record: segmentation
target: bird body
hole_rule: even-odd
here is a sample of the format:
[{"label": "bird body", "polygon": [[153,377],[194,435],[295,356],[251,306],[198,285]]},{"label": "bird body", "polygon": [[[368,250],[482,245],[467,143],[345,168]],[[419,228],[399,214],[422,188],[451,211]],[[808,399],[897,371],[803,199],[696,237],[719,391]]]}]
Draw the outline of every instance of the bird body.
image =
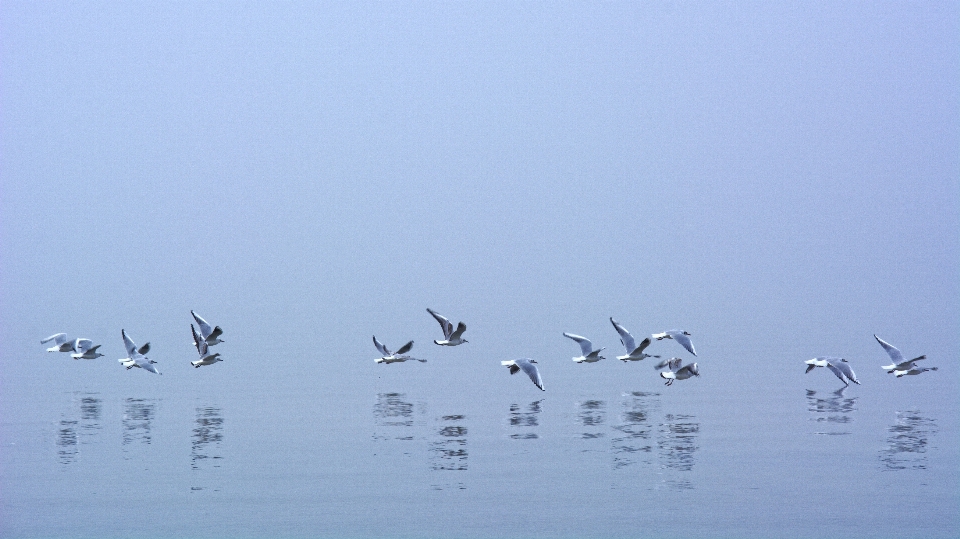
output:
[{"label": "bird body", "polygon": [[685,366],[681,366],[682,362],[681,358],[672,358],[666,362],[669,370],[659,373],[661,377],[667,380],[665,385],[670,386],[676,380],[684,380],[695,376],[699,377],[699,372],[697,363],[692,363]]},{"label": "bird body", "polygon": [[75,359],[95,359],[104,355],[98,352],[98,350],[101,345],[94,345],[93,341],[83,338],[74,340],[74,349],[76,353],[70,355]]},{"label": "bird body", "polygon": [[68,340],[66,333],[58,333],[41,340],[41,344],[45,344],[51,341],[54,341],[54,345],[46,349],[47,352],[76,352],[75,345],[76,340]]},{"label": "bird body", "polygon": [[376,348],[381,353],[381,357],[375,359],[375,363],[381,363],[388,364],[398,362],[403,362],[409,360],[413,360],[421,362],[426,362],[425,359],[414,358],[405,354],[411,350],[414,343],[414,341],[410,341],[395,352],[391,351],[373,336],[373,341]]},{"label": "bird body", "polygon": [[651,341],[649,337],[645,339],[637,346],[633,337],[628,331],[611,317],[610,321],[621,337],[621,342],[625,348],[626,355],[622,356],[617,356],[617,359],[624,361],[640,361],[646,358],[651,357],[659,358],[661,356],[655,355],[650,355],[643,352],[650,345]]},{"label": "bird body", "polygon": [[910,375],[918,375],[924,372],[931,371],[935,371],[939,369],[936,367],[924,368],[916,367],[908,370],[897,370],[891,371],[898,378],[903,376]]},{"label": "bird body", "polygon": [[466,326],[463,322],[459,322],[455,330],[452,323],[445,317],[427,307],[426,311],[433,316],[441,326],[444,336],[444,340],[434,340],[435,344],[443,346],[456,346],[469,341],[462,338],[463,333],[467,330]]},{"label": "bird body", "polygon": [[[915,362],[926,359],[925,355],[920,356],[910,360],[905,360],[900,350],[879,338],[876,334],[875,338],[887,353],[890,357],[893,364],[881,367],[889,373],[893,373],[898,377],[902,376],[910,371],[919,369],[915,364]],[[918,374],[927,370],[936,370],[934,369],[924,369],[912,374]],[[905,374],[896,374],[901,371]]]},{"label": "bird body", "polygon": [[521,370],[527,374],[531,380],[540,390],[544,391],[542,379],[533,359],[524,358],[515,360],[501,361],[501,365],[508,367],[511,375],[515,374]]},{"label": "bird body", "polygon": [[191,323],[191,329],[194,343],[200,357],[200,360],[190,362],[195,368],[199,368],[200,366],[211,365],[222,360],[219,353],[215,353],[211,354],[209,351],[209,346],[199,333],[197,331],[195,327]]},{"label": "bird body", "polygon": [[129,370],[135,366],[156,374],[161,374],[154,365],[156,362],[149,359],[144,355],[149,351],[149,342],[138,349],[130,337],[129,337],[122,328],[121,332],[124,344],[128,354],[128,358],[122,358],[118,360],[121,364]]},{"label": "bird body", "polygon": [[201,317],[191,310],[191,314],[197,323],[199,328],[199,334],[204,341],[210,347],[225,341],[218,339],[222,333],[222,329],[218,326],[212,326]]},{"label": "bird body", "polygon": [[593,363],[605,358],[599,355],[604,348],[594,350],[590,340],[578,335],[564,332],[563,335],[575,341],[580,345],[582,354],[580,356],[572,358],[574,362],[581,363]]},{"label": "bird body", "polygon": [[856,378],[856,376],[846,359],[837,357],[827,356],[821,356],[803,362],[808,365],[805,372],[808,373],[812,370],[818,367],[826,367],[837,376],[840,380],[844,382],[845,387],[849,385],[848,380],[859,385],[860,383]]}]

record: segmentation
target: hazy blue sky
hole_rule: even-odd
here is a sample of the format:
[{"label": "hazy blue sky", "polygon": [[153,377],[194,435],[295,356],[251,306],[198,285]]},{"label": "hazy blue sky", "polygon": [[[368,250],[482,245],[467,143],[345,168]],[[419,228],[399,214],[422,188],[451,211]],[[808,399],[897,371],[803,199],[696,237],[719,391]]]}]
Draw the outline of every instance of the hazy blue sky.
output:
[{"label": "hazy blue sky", "polygon": [[230,329],[235,356],[271,354],[273,364],[288,365],[304,354],[322,355],[302,334],[320,334],[337,355],[373,367],[372,333],[394,347],[413,337],[422,351],[439,330],[423,309],[428,306],[468,325],[472,348],[455,351],[491,361],[522,356],[568,359],[576,350],[559,332],[582,333],[608,347],[619,346],[607,319],[614,315],[637,335],[681,326],[692,331],[702,356],[734,360],[738,349],[789,350],[785,363],[824,353],[877,356],[873,333],[946,362],[957,359],[960,310],[960,7],[954,2],[642,2],[616,3],[4,2],[0,6],[0,335],[6,382],[18,376],[10,365],[39,350],[36,340],[58,330],[96,338],[113,361],[122,327],[161,352],[188,343],[189,308]]}]

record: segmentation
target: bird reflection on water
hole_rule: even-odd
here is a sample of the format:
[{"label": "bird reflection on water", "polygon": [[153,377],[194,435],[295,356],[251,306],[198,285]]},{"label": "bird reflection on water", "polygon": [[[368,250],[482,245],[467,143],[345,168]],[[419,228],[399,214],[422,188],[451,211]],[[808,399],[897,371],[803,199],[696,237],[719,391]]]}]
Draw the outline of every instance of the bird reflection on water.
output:
[{"label": "bird reflection on water", "polygon": [[649,419],[649,415],[660,408],[660,393],[653,393],[635,391],[624,395],[625,399],[622,404],[624,411],[620,414],[620,423],[611,427],[619,433],[611,440],[612,444],[613,467],[617,469],[636,463],[639,456],[641,461],[648,464],[652,461],[648,458],[653,449],[651,439],[653,432],[653,426]]},{"label": "bird reflection on water", "polygon": [[[511,427],[521,428],[528,427],[536,427],[540,424],[538,417],[541,412],[541,404],[542,400],[536,400],[527,405],[526,411],[518,404],[511,404],[509,409],[510,413],[508,420]],[[539,438],[538,433],[531,431],[511,434],[509,438],[516,439],[535,439]]]},{"label": "bird reflection on water", "polygon": [[930,437],[938,432],[936,422],[919,411],[896,412],[896,422],[888,428],[887,447],[880,451],[881,470],[892,471],[908,469],[920,470],[926,469],[927,463],[926,453]]},{"label": "bird reflection on water", "polygon": [[124,400],[124,409],[122,423],[122,446],[128,446],[136,441],[148,445],[152,442],[151,425],[156,409],[156,400],[152,399],[128,398]]},{"label": "bird reflection on water", "polygon": [[[858,397],[845,398],[844,395],[845,387],[829,393],[822,393],[818,397],[818,392],[813,390],[806,390],[809,411],[816,415],[809,420],[822,424],[833,425],[850,424],[853,420],[849,414],[856,412],[856,402]],[[837,430],[825,431],[821,430],[814,433],[820,435],[846,435],[851,433],[847,430]]]},{"label": "bird reflection on water", "polygon": [[581,432],[579,436],[583,439],[590,439],[603,438],[605,434],[597,429],[605,423],[606,411],[606,402],[599,400],[587,400],[576,404],[579,410],[577,418],[579,423],[590,431]]},{"label": "bird reflection on water", "polygon": [[[664,421],[659,427],[658,438],[658,447],[662,471],[690,472],[693,468],[695,462],[694,455],[698,449],[697,440],[700,424],[694,421],[696,416],[681,414],[666,414]],[[664,485],[681,490],[688,490],[693,488],[693,484],[688,478],[667,476],[664,480]]]},{"label": "bird reflection on water", "polygon": [[[101,430],[100,420],[102,408],[102,402],[97,393],[79,393],[79,420],[68,418],[67,413],[59,423],[56,441],[58,460],[63,464],[71,464],[78,459],[80,452],[80,445],[88,442],[92,436]],[[77,399],[72,399],[71,404],[77,403]]]},{"label": "bird reflection on water", "polygon": [[223,425],[224,421],[221,408],[212,406],[196,408],[196,416],[191,445],[191,467],[195,470],[201,469],[203,464],[209,462],[214,469],[220,467],[221,451],[221,444],[223,440]]}]

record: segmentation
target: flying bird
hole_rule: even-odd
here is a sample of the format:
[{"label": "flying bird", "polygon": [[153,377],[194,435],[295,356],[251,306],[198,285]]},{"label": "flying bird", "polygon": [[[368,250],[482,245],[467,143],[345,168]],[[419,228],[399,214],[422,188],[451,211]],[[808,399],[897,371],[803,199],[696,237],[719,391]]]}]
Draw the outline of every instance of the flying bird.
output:
[{"label": "flying bird", "polygon": [[626,355],[622,356],[617,356],[617,359],[624,361],[639,361],[649,357],[659,358],[659,355],[653,355],[645,354],[644,350],[650,345],[651,341],[649,337],[645,339],[637,346],[633,337],[628,331],[611,317],[610,321],[621,337],[621,341],[626,351]]},{"label": "flying bird", "polygon": [[697,355],[695,351],[693,343],[689,337],[691,334],[686,331],[678,330],[670,330],[662,333],[652,335],[652,337],[658,340],[667,339],[672,339],[676,341],[684,347],[688,351],[695,356]]},{"label": "flying bird", "polygon": [[466,325],[460,321],[454,331],[452,323],[448,319],[427,307],[426,311],[433,316],[441,326],[445,340],[433,340],[437,345],[448,346],[455,346],[469,342],[461,337],[466,329]]},{"label": "flying bird", "polygon": [[924,372],[931,371],[935,371],[939,369],[936,367],[924,368],[916,367],[909,370],[900,370],[892,371],[898,378],[907,375],[918,375]]},{"label": "flying bird", "polygon": [[679,358],[672,358],[666,362],[669,371],[659,373],[661,377],[667,380],[665,385],[670,386],[676,380],[683,380],[695,376],[699,377],[698,367],[697,363],[692,363],[685,366],[681,366],[683,361]]},{"label": "flying bird", "polygon": [[[887,353],[893,362],[891,365],[881,367],[889,373],[895,373],[899,371],[907,372],[912,370],[919,369],[914,362],[926,359],[925,354],[910,360],[905,360],[900,350],[879,338],[878,336],[874,335],[875,338]],[[925,371],[921,370],[913,374],[918,374]],[[898,378],[904,374],[897,374]]]},{"label": "flying bird", "polygon": [[200,366],[211,365],[222,360],[219,353],[209,353],[209,346],[197,331],[195,327],[191,323],[191,330],[195,346],[199,354],[200,360],[190,362],[195,368],[199,368]]},{"label": "flying bird", "polygon": [[426,360],[415,358],[405,355],[408,352],[413,348],[414,341],[410,341],[395,352],[392,352],[373,336],[373,343],[382,356],[375,359],[375,363],[383,363],[387,364],[397,362],[403,362],[409,360],[413,360],[421,362],[426,362]]},{"label": "flying bird", "polygon": [[54,340],[54,345],[47,349],[48,352],[76,352],[74,340],[68,340],[66,333],[57,333],[46,338],[40,341],[42,345]]},{"label": "flying bird", "polygon": [[840,380],[844,382],[845,387],[849,385],[848,380],[859,385],[861,383],[856,379],[856,375],[845,358],[822,356],[808,360],[804,362],[807,366],[805,373],[808,373],[815,368],[820,367],[825,367],[832,371]]},{"label": "flying bird", "polygon": [[117,360],[129,370],[135,366],[156,374],[161,374],[154,365],[156,362],[145,357],[151,346],[147,343],[138,349],[135,344],[125,332],[122,328],[122,336],[128,357]]},{"label": "flying bird", "polygon": [[564,332],[563,335],[575,341],[580,345],[582,354],[581,356],[572,358],[574,362],[582,363],[584,362],[593,363],[605,358],[599,355],[599,353],[606,348],[594,349],[593,348],[592,342],[584,337],[577,335]]},{"label": "flying bird", "polygon": [[93,341],[88,339],[81,339],[83,338],[74,340],[74,348],[76,352],[70,356],[75,359],[95,359],[104,355],[97,351],[101,345],[94,345]]},{"label": "flying bird", "polygon": [[191,314],[197,323],[199,328],[199,334],[209,347],[225,341],[218,339],[222,333],[222,330],[219,326],[213,327],[191,309]]},{"label": "flying bird", "polygon": [[501,365],[508,367],[511,375],[516,373],[521,370],[527,374],[531,380],[540,390],[544,391],[542,380],[538,368],[533,364],[538,363],[534,360],[525,358],[524,359],[520,359],[505,361],[501,361]]}]

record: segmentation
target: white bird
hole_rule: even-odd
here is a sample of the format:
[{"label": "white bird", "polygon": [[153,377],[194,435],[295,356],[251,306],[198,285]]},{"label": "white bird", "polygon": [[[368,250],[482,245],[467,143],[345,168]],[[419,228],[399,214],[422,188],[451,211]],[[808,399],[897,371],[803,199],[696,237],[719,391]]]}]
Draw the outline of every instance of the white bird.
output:
[{"label": "white bird", "polygon": [[635,341],[631,334],[622,326],[611,317],[610,321],[621,337],[621,341],[626,351],[626,355],[622,356],[617,356],[617,359],[624,361],[639,361],[649,357],[659,358],[659,355],[653,355],[645,354],[644,350],[650,345],[651,341],[649,337],[644,339],[637,347]]},{"label": "white bird", "polygon": [[670,386],[676,380],[683,380],[695,376],[699,377],[698,367],[697,363],[692,363],[681,367],[682,361],[680,358],[672,358],[666,362],[669,371],[659,373],[661,377],[667,380],[665,385]]},{"label": "white bird", "polygon": [[219,337],[222,333],[222,330],[219,326],[213,327],[193,311],[191,310],[191,314],[197,323],[200,330],[200,335],[209,347],[225,341],[219,339]]},{"label": "white bird", "polygon": [[66,333],[57,333],[46,338],[40,341],[42,345],[54,340],[54,346],[47,348],[47,352],[69,352],[71,351],[76,352],[74,340],[68,340]]},{"label": "white bird", "polygon": [[678,330],[670,330],[662,333],[652,335],[652,337],[658,340],[667,339],[671,339],[675,340],[683,346],[688,351],[695,356],[697,355],[695,351],[693,343],[689,337],[691,334],[686,331]]},{"label": "white bird", "polygon": [[816,367],[825,367],[832,371],[840,380],[844,382],[845,387],[849,385],[848,380],[860,385],[860,383],[856,378],[856,376],[846,359],[837,357],[821,356],[803,362],[808,365],[805,372],[808,373]]},{"label": "white bird", "polygon": [[77,353],[71,354],[71,357],[75,359],[95,359],[104,356],[96,350],[102,345],[94,345],[93,341],[83,338],[74,340],[74,348]]},{"label": "white bird", "polygon": [[536,361],[532,359],[523,358],[521,359],[505,361],[501,361],[501,364],[508,367],[511,375],[516,373],[522,369],[536,386],[543,391],[544,391],[542,380],[539,371],[535,365]]},{"label": "white bird", "polygon": [[[908,371],[919,368],[913,363],[927,358],[925,354],[910,360],[905,360],[900,350],[879,338],[878,336],[874,335],[875,338],[894,362],[890,365],[881,367],[889,373],[894,373],[897,371]],[[897,375],[898,377],[903,375]]]},{"label": "white bird", "polygon": [[923,368],[917,367],[907,370],[898,370],[892,371],[898,378],[907,375],[918,375],[924,372],[931,371],[935,371],[939,369],[937,367]]},{"label": "white bird", "polygon": [[197,331],[191,323],[191,330],[195,346],[199,354],[200,360],[190,362],[195,368],[199,368],[200,366],[211,365],[222,360],[219,353],[209,354],[209,346]]},{"label": "white bird", "polygon": [[148,342],[138,349],[134,343],[127,335],[122,328],[122,337],[128,354],[128,358],[123,358],[118,360],[121,364],[129,370],[134,367],[138,367],[156,374],[161,374],[154,365],[157,362],[147,359],[144,354],[148,353],[150,346]]},{"label": "white bird", "polygon": [[564,332],[563,335],[577,342],[581,346],[582,355],[578,357],[572,357],[573,361],[580,363],[584,362],[593,363],[605,358],[599,354],[604,348],[594,350],[591,341],[581,336]]},{"label": "white bird", "polygon": [[453,325],[448,319],[427,307],[426,311],[433,316],[441,326],[444,336],[444,340],[433,340],[437,345],[450,346],[456,346],[460,344],[469,342],[461,337],[466,330],[466,326],[463,322],[459,322],[455,331]]},{"label": "white bird", "polygon": [[375,363],[383,363],[387,364],[397,362],[403,362],[409,360],[413,360],[421,362],[426,362],[425,359],[414,358],[405,354],[411,350],[414,343],[414,341],[410,341],[395,352],[391,352],[388,348],[378,341],[374,335],[373,337],[373,341],[376,348],[381,353],[381,357],[375,359]]}]

